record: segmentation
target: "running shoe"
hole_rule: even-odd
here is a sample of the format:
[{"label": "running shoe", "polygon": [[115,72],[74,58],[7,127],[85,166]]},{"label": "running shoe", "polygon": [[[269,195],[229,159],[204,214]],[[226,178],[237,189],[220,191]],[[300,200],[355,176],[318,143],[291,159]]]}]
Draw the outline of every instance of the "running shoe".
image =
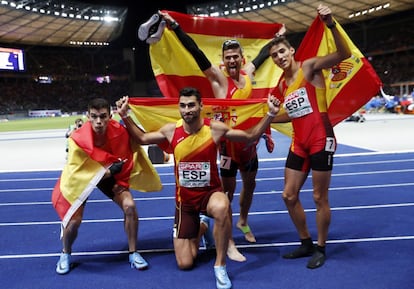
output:
[{"label": "running shoe", "polygon": [[57,261],[56,272],[59,274],[64,275],[62,274],[67,274],[70,270],[70,254],[62,252],[60,256],[58,263]]},{"label": "running shoe", "polygon": [[313,245],[310,246],[303,244],[302,243],[299,247],[292,251],[283,255],[283,258],[288,259],[295,259],[299,258],[312,256],[314,254],[315,250]]},{"label": "running shoe", "polygon": [[267,150],[269,153],[272,153],[274,149],[274,147],[275,145],[271,135],[269,134],[264,133],[262,136],[262,137],[265,141]]},{"label": "running shoe", "polygon": [[135,252],[129,254],[129,261],[131,265],[131,268],[134,268],[140,270],[144,270],[148,268],[148,264],[146,260],[137,252]]},{"label": "running shoe", "polygon": [[201,214],[200,217],[200,223],[204,223],[207,228],[207,229],[203,236],[202,237],[203,242],[206,249],[210,249],[214,248],[214,238],[211,231],[210,226],[210,220],[211,218],[203,214]]},{"label": "running shoe", "polygon": [[315,269],[321,267],[325,262],[326,257],[325,254],[317,250],[313,253],[313,254],[309,261],[308,260],[307,268],[311,269]]},{"label": "running shoe", "polygon": [[232,286],[231,280],[229,278],[226,270],[226,266],[225,265],[223,266],[214,266],[214,271],[216,279],[216,285],[217,289],[230,289]]},{"label": "running shoe", "polygon": [[156,13],[151,16],[145,23],[141,24],[138,30],[138,37],[141,41],[145,41],[148,38],[153,34],[157,32],[159,24],[160,23],[162,18],[160,14]]},{"label": "running shoe", "polygon": [[166,21],[163,20],[159,23],[157,31],[153,34],[152,34],[146,39],[146,43],[148,44],[152,44],[158,42],[161,38],[163,34],[164,30],[166,26]]}]

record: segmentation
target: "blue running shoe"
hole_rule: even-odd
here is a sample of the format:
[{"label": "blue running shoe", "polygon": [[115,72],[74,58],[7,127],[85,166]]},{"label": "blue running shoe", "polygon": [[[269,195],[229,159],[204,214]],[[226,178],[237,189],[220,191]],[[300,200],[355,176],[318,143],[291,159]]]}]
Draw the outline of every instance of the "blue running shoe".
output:
[{"label": "blue running shoe", "polygon": [[210,226],[210,220],[211,218],[203,214],[201,214],[200,217],[200,223],[203,223],[208,228],[202,237],[203,242],[206,249],[210,249],[214,248],[214,238],[211,231]]},{"label": "blue running shoe", "polygon": [[148,264],[145,260],[138,252],[134,252],[129,254],[129,261],[131,265],[131,268],[134,268],[140,270],[144,270],[148,268]]},{"label": "blue running shoe", "polygon": [[214,270],[216,279],[216,285],[217,289],[230,289],[232,286],[232,284],[229,278],[226,270],[226,266],[225,265],[223,266],[214,266]]},{"label": "blue running shoe", "polygon": [[70,254],[68,253],[64,253],[62,252],[60,256],[59,260],[57,263],[56,269],[56,273],[63,275],[63,274],[67,274],[70,270]]}]

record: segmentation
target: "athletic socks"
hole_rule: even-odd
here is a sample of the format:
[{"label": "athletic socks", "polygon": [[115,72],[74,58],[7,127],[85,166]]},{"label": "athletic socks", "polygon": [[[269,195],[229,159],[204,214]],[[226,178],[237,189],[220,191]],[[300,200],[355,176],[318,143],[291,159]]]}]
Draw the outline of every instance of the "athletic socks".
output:
[{"label": "athletic socks", "polygon": [[294,259],[304,257],[313,256],[309,260],[307,264],[307,268],[311,269],[315,269],[321,267],[324,263],[326,259],[325,246],[321,246],[317,245],[315,247],[310,237],[306,239],[301,239],[301,244],[298,248],[291,252],[284,255],[283,254],[283,258],[290,259]]},{"label": "athletic socks", "polygon": [[306,238],[308,239],[301,239],[301,245],[296,249],[295,250],[284,255],[283,254],[283,258],[288,259],[294,259],[298,258],[311,256],[314,252],[314,247],[313,242],[311,238]]}]

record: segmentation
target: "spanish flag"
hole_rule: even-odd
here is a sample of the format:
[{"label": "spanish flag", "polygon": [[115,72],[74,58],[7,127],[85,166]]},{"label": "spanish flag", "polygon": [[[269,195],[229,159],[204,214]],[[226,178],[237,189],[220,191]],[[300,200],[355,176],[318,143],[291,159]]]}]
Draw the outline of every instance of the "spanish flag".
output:
[{"label": "spanish flag", "polygon": [[[332,124],[335,125],[348,117],[358,110],[370,100],[374,96],[379,93],[382,84],[380,79],[370,63],[358,49],[337,21],[336,26],[345,39],[351,49],[352,56],[332,68],[323,71],[326,81],[327,94],[328,114]],[[326,55],[336,51],[335,43],[331,32],[321,20],[318,15],[310,27],[296,52],[296,59],[302,61],[312,57]]]},{"label": "spanish flag", "polygon": [[[222,45],[225,40],[232,39],[237,39],[243,48],[244,62],[251,62],[257,55],[262,47],[270,41],[283,25],[278,23],[264,23],[220,18],[194,16],[166,10],[180,25],[185,32],[193,39],[205,54],[212,64],[220,67],[222,63]],[[193,86],[199,89],[203,98],[214,98],[210,83],[204,75],[191,55],[178,39],[173,31],[166,29],[160,41],[150,46],[150,56],[152,68],[159,87],[164,97],[177,98],[180,89],[186,86]],[[276,69],[270,57],[258,68],[253,84],[253,98],[266,98],[271,89],[275,86],[282,71]]]},{"label": "spanish flag", "polygon": [[52,203],[62,221],[62,226],[65,228],[72,216],[76,211],[87,199],[104,175],[108,167],[121,159],[126,160],[123,166],[122,171],[114,176],[118,184],[122,186],[144,192],[155,191],[160,191],[162,188],[160,178],[144,150],[140,145],[133,143],[124,127],[114,120],[109,121],[107,131],[107,145],[110,149],[110,153],[93,145],[93,133],[91,125],[88,121],[80,128],[74,131],[68,140],[69,152],[68,159],[56,184],[52,193]]},{"label": "spanish flag", "polygon": [[[203,104],[202,117],[221,121],[225,123],[230,127],[240,129],[246,129],[251,127],[258,123],[268,110],[267,105],[267,99],[230,100],[210,98],[203,99]],[[155,131],[162,127],[166,123],[178,121],[181,117],[178,107],[178,98],[129,98],[129,104],[130,108],[145,131]]]}]

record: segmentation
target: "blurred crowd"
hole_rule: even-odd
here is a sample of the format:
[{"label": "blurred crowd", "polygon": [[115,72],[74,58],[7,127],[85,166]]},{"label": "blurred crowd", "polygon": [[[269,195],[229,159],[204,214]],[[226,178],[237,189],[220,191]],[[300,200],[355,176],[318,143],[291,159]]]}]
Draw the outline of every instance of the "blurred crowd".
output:
[{"label": "blurred crowd", "polygon": [[[133,56],[125,56],[125,49],[106,47],[100,48],[87,48],[31,47],[25,49],[26,66],[26,72],[22,73],[0,72],[0,115],[11,114],[17,111],[60,109],[64,112],[80,112],[85,108],[90,99],[98,96],[103,97],[113,103],[122,95],[131,95],[138,82],[143,82],[148,96],[159,96],[159,90],[154,79],[135,80]],[[368,102],[364,108],[368,112],[380,111],[399,112],[404,112],[413,101],[414,75],[414,39],[412,35],[414,30],[414,23],[408,16],[407,20],[402,19],[378,22],[365,25],[365,33],[361,33],[362,25],[352,24],[344,27],[353,41],[370,62],[383,82],[383,92]],[[50,83],[41,83],[40,76],[48,77]],[[135,57],[143,57],[141,54]]]}]

